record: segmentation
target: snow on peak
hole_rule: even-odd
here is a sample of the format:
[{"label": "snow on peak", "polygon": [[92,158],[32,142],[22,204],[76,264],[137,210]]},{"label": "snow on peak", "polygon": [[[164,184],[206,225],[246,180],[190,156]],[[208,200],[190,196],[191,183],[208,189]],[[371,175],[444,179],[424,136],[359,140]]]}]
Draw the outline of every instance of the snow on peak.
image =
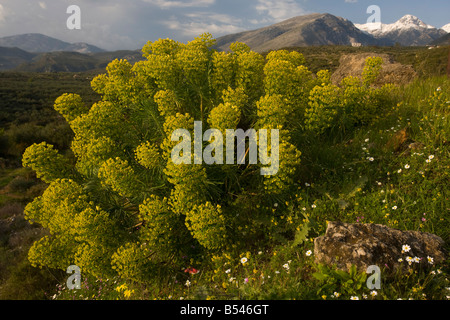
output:
[{"label": "snow on peak", "polygon": [[[390,24],[377,23],[355,24],[355,26],[361,30],[372,34],[376,36],[380,36],[387,33],[395,31],[400,31],[414,29],[418,30],[429,29],[434,29],[436,28],[425,23],[421,20],[415,16],[407,14],[394,23]],[[450,25],[448,25],[449,30],[450,29]]]},{"label": "snow on peak", "polygon": [[440,28],[448,33],[450,33],[450,23],[442,27]]},{"label": "snow on peak", "polygon": [[422,28],[429,29],[434,28],[434,27],[427,24],[415,16],[409,14],[404,16],[403,17],[393,24],[398,29],[412,29],[410,28],[419,29],[424,29]]}]

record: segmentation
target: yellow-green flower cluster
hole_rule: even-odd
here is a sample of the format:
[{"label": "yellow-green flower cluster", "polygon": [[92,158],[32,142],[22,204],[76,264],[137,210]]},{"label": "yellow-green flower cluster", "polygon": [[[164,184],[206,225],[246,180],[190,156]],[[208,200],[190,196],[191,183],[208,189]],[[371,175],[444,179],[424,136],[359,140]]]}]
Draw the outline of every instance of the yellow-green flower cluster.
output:
[{"label": "yellow-green flower cluster", "polygon": [[182,114],[178,113],[174,116],[168,116],[165,121],[163,125],[163,129],[166,135],[161,145],[161,149],[164,151],[163,158],[167,159],[167,158],[171,157],[171,153],[173,149],[179,142],[177,141],[172,141],[171,138],[172,134],[175,130],[182,129],[188,130],[188,132],[192,134],[194,129],[194,120],[190,114]]},{"label": "yellow-green flower cluster", "polygon": [[143,166],[148,169],[153,169],[159,167],[160,164],[162,159],[161,158],[160,151],[159,147],[147,141],[136,148],[135,152],[136,160]]},{"label": "yellow-green flower cluster", "polygon": [[75,137],[72,143],[72,150],[77,157],[76,169],[85,176],[89,176],[95,173],[104,162],[115,155],[119,153],[118,149],[115,143],[111,139],[107,137],[93,138],[89,140],[80,139],[79,137]]},{"label": "yellow-green flower cluster", "polygon": [[333,125],[340,110],[339,88],[334,85],[326,85],[324,86],[317,86],[313,88],[310,95],[308,107],[305,113],[305,126],[307,130],[313,131],[318,133],[322,133]]},{"label": "yellow-green flower cluster", "polygon": [[155,94],[154,99],[158,106],[158,109],[161,115],[165,117],[174,116],[178,113],[179,113],[181,109],[178,103],[174,92],[170,90],[161,90]]},{"label": "yellow-green flower cluster", "polygon": [[365,62],[365,66],[364,66],[362,75],[363,83],[365,86],[369,86],[373,84],[377,79],[379,75],[382,68],[383,60],[383,58],[379,57],[368,57]]},{"label": "yellow-green flower cluster", "polygon": [[48,183],[49,183],[59,178],[65,178],[71,176],[69,164],[68,160],[54,149],[53,145],[43,142],[38,144],[34,144],[27,148],[24,153],[22,159],[22,166],[30,168],[36,172],[37,177]]},{"label": "yellow-green flower cluster", "polygon": [[281,141],[279,148],[279,169],[277,174],[273,175],[269,175],[265,176],[264,183],[264,188],[267,193],[272,194],[282,194],[291,188],[294,182],[293,178],[296,171],[300,163],[301,152],[292,144],[286,141]]},{"label": "yellow-green flower cluster", "polygon": [[44,236],[44,237],[34,242],[28,253],[28,259],[33,267],[41,267],[46,266],[46,267],[64,270],[73,263],[73,257],[75,253],[73,243],[66,238],[58,237]]},{"label": "yellow-green flower cluster", "polygon": [[170,249],[172,244],[178,241],[176,237],[178,231],[179,233],[183,226],[179,216],[172,212],[167,198],[162,199],[154,195],[147,199],[139,206],[139,219],[143,221],[143,226],[140,232],[140,239],[151,244],[153,247],[166,248]]},{"label": "yellow-green flower cluster", "polygon": [[101,180],[103,185],[111,187],[114,191],[118,193],[124,197],[132,197],[136,195],[140,191],[139,187],[135,182],[139,180],[132,167],[129,165],[127,160],[123,160],[117,156],[115,159],[109,159],[101,165],[98,172],[98,176]]},{"label": "yellow-green flower cluster", "polygon": [[235,81],[235,86],[238,87],[243,88],[245,93],[248,95],[250,101],[255,101],[260,97],[263,92],[263,86],[264,64],[265,62],[263,57],[259,54],[255,52],[251,51],[244,51],[238,53],[236,58],[237,64],[237,69]]},{"label": "yellow-green flower cluster", "polygon": [[65,93],[56,99],[54,105],[54,109],[60,113],[66,120],[66,121],[70,122],[82,114],[87,112],[88,109],[83,102],[81,97],[76,94],[71,94]]},{"label": "yellow-green flower cluster", "polygon": [[227,129],[235,129],[239,123],[241,115],[241,112],[239,107],[228,102],[224,103],[225,104],[220,104],[216,107],[212,109],[210,113],[208,118],[208,122],[211,128],[217,129],[221,131],[224,136]]},{"label": "yellow-green flower cluster", "polygon": [[151,259],[154,253],[148,245],[138,242],[128,242],[120,247],[112,256],[112,267],[122,278],[140,282],[148,279],[158,268],[157,263]]},{"label": "yellow-green flower cluster", "polygon": [[206,38],[197,38],[192,41],[182,45],[176,56],[177,61],[188,83],[195,88],[203,88],[208,82],[208,63],[210,60],[210,52],[209,47],[213,44],[208,37]]},{"label": "yellow-green flower cluster", "polygon": [[264,129],[270,129],[280,127],[284,127],[292,114],[293,110],[292,106],[288,102],[282,95],[277,94],[275,95],[267,95],[261,98],[257,103],[257,112],[258,120],[257,127]]},{"label": "yellow-green flower cluster", "polygon": [[191,232],[194,238],[198,240],[201,245],[211,250],[218,250],[224,246],[226,241],[225,219],[222,213],[222,209],[220,205],[215,206],[208,201],[204,204],[194,206],[192,210],[187,213],[186,220],[186,225]]},{"label": "yellow-green flower cluster", "polygon": [[34,223],[38,223],[49,230],[51,234],[34,243],[29,252],[29,259],[33,266],[49,266],[64,269],[71,264],[75,264],[92,274],[108,274],[110,267],[109,258],[115,250],[120,238],[120,233],[116,226],[107,213],[99,208],[95,208],[83,190],[82,186],[72,180],[66,179],[57,179],[51,183],[42,195],[26,206],[24,213],[27,220]]},{"label": "yellow-green flower cluster", "polygon": [[198,205],[204,202],[206,198],[205,193],[205,189],[207,178],[206,170],[202,165],[196,164],[187,164],[175,165],[170,158],[164,171],[168,180],[173,186],[170,193],[169,202],[173,211],[181,215],[185,215],[196,205]]},{"label": "yellow-green flower cluster", "polygon": [[221,93],[234,83],[236,74],[236,62],[235,55],[231,53],[223,52],[213,52],[212,57],[213,70],[212,73],[212,78],[211,82],[215,92],[216,92],[216,99],[221,98]]},{"label": "yellow-green flower cluster", "polygon": [[304,65],[305,60],[302,54],[294,51],[290,52],[286,50],[271,51],[267,56],[267,62],[264,68],[264,72],[265,76],[264,81],[265,93],[270,95],[275,94],[280,94],[292,99],[300,95],[301,86],[299,86],[303,75],[304,77],[303,70],[298,68]]}]

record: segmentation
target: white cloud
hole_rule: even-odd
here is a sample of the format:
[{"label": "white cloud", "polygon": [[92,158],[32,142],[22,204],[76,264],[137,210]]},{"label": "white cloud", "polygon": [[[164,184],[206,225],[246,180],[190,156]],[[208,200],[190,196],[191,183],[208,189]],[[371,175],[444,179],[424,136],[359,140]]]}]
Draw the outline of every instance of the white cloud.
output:
[{"label": "white cloud", "polygon": [[42,1],[38,2],[38,3],[41,8],[45,10],[47,7],[46,3]]},{"label": "white cloud", "polygon": [[184,15],[184,18],[174,16],[163,22],[163,25],[170,29],[189,37],[196,37],[203,33],[208,32],[212,34],[215,37],[221,36],[227,34],[239,32],[244,30],[246,30],[239,25],[242,20],[225,14],[218,14],[206,12],[200,12],[198,13],[189,13]]},{"label": "white cloud", "polygon": [[291,18],[297,16],[306,14],[306,12],[296,1],[292,0],[279,0],[281,1],[273,0],[258,0],[256,7],[257,12],[261,15],[266,15],[270,17],[272,21],[276,22]]},{"label": "white cloud", "polygon": [[162,0],[141,0],[148,3],[153,4],[163,9],[177,8],[196,7],[207,7],[215,3],[215,0],[196,0],[184,1]]},{"label": "white cloud", "polygon": [[346,3],[356,3],[359,1],[357,0],[345,0]]},{"label": "white cloud", "polygon": [[0,22],[5,21],[5,17],[6,13],[4,8],[3,5],[0,4]]},{"label": "white cloud", "polygon": [[226,14],[222,14],[210,12],[198,12],[194,13],[189,13],[185,14],[186,17],[197,20],[206,21],[208,20],[211,21],[219,22],[223,24],[237,24],[241,23],[241,19]]}]

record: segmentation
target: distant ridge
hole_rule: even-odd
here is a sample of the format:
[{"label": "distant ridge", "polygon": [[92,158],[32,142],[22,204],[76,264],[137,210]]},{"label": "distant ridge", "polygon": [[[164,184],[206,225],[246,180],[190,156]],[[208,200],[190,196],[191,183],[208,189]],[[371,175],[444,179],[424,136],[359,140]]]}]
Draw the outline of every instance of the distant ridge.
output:
[{"label": "distant ridge", "polygon": [[89,53],[69,52],[51,52],[38,54],[31,60],[15,67],[13,71],[38,72],[71,72],[96,71],[104,71],[108,63],[116,59],[125,59],[132,64],[136,62],[144,59],[140,50],[130,51],[132,50],[118,50],[120,51],[108,52]]},{"label": "distant ridge", "polygon": [[30,61],[34,58],[36,54],[30,53],[15,47],[13,48],[4,47],[0,47],[0,71],[4,71],[7,70],[12,69],[19,65]]},{"label": "distant ridge", "polygon": [[428,45],[435,40],[445,35],[447,31],[435,27],[427,24],[415,16],[407,14],[394,23],[390,24],[377,23],[359,24],[355,26],[379,39],[388,39],[395,43],[406,46],[424,46]]},{"label": "distant ridge", "polygon": [[229,50],[229,45],[235,41],[246,43],[253,51],[262,52],[290,47],[316,46],[323,45],[392,45],[393,43],[387,40],[374,38],[373,36],[364,32],[359,29],[349,20],[326,13],[323,14],[317,13],[295,17],[273,25],[254,30],[237,33],[217,38],[216,49],[225,51]]},{"label": "distant ridge", "polygon": [[70,43],[38,33],[29,33],[25,34],[17,35],[0,38],[0,47],[14,47],[33,53],[64,51],[84,53],[104,52],[105,50],[86,43]]},{"label": "distant ridge", "polygon": [[446,46],[450,45],[450,33],[448,33],[442,37],[435,40],[431,43],[431,45],[442,46]]}]

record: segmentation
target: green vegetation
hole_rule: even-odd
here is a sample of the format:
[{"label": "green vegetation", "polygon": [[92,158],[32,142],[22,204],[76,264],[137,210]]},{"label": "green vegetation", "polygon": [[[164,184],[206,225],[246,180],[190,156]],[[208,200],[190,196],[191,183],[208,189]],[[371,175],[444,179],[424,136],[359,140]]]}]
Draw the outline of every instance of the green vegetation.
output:
[{"label": "green vegetation", "polygon": [[306,64],[311,71],[315,73],[323,69],[328,70],[333,73],[339,66],[339,60],[342,55],[347,54],[366,53],[366,52],[390,55],[397,62],[407,65],[412,65],[414,69],[420,77],[425,77],[445,75],[448,61],[449,46],[431,49],[427,47],[404,47],[400,46],[392,47],[360,47],[338,46],[321,46],[319,47],[286,48],[289,50],[294,50],[303,54],[306,59]]},{"label": "green vegetation", "polygon": [[[340,299],[445,299],[448,294],[448,263],[423,271],[412,265],[405,274],[383,272],[382,290],[372,291],[365,286],[366,275],[352,270],[348,273],[314,264],[313,239],[324,233],[328,221],[338,220],[355,223],[379,223],[396,228],[432,232],[443,238],[448,249],[449,122],[450,82],[446,77],[427,74],[400,89],[389,85],[374,89],[370,85],[376,78],[379,60],[369,58],[363,79],[347,78],[337,87],[330,83],[330,73],[309,65],[311,56],[281,50],[267,54],[265,59],[237,43],[228,54],[210,51],[211,37],[201,37],[185,45],[167,39],[150,43],[144,49],[147,60],[134,65],[117,60],[108,65],[107,72],[92,80],[94,95],[84,85],[82,90],[65,88],[50,99],[60,114],[43,107],[50,115],[44,127],[57,123],[68,128],[58,144],[55,134],[42,133],[37,140],[10,140],[24,129],[15,129],[9,110],[5,118],[8,125],[3,134],[8,145],[13,141],[23,141],[23,165],[34,170],[4,167],[0,181],[2,242],[0,248],[1,298],[17,297],[17,288],[28,288],[26,298],[79,299]],[[192,165],[176,166],[170,161],[171,133],[178,128],[192,128],[194,120],[203,120],[204,128],[281,128],[279,176],[259,176],[259,165]],[[74,263],[82,268],[82,290],[65,289],[65,268]],[[430,56],[430,63],[442,64],[442,58]],[[26,204],[25,217],[34,224],[25,221],[21,212]],[[33,266],[24,258],[33,242],[28,258]],[[10,160],[19,155],[9,151]],[[413,58],[405,53],[405,61]],[[23,249],[16,252],[19,242]]]}]

